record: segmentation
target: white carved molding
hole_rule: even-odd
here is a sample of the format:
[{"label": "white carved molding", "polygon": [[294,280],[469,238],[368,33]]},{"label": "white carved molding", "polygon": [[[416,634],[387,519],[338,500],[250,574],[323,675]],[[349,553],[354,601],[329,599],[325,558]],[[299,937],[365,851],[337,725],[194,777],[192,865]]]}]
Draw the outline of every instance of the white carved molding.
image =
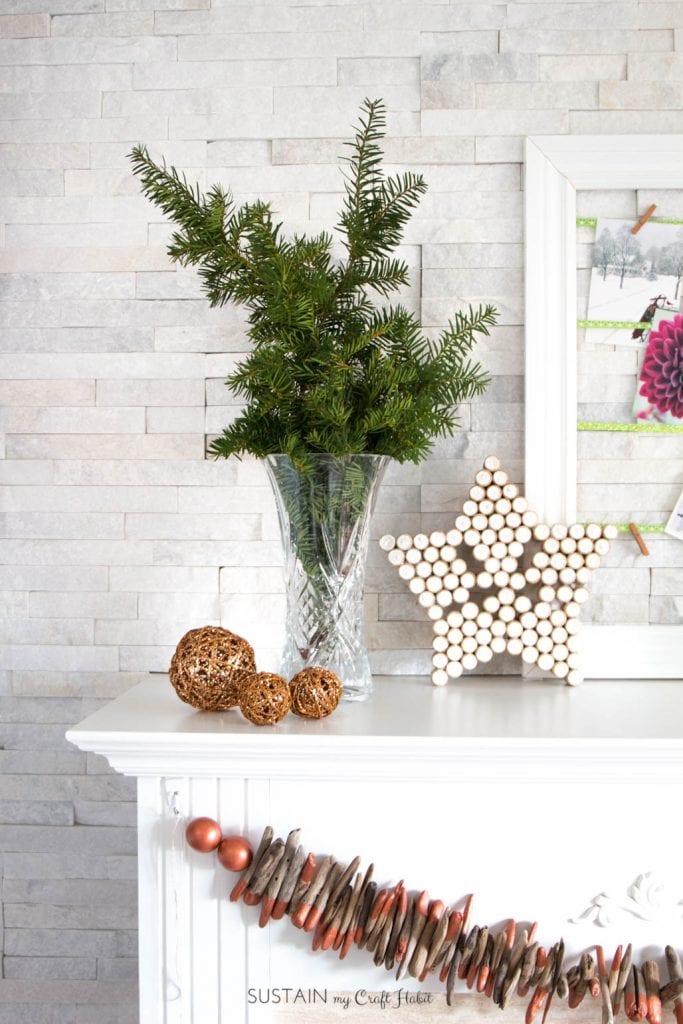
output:
[{"label": "white carved molding", "polygon": [[679,888],[675,887],[671,882],[660,877],[654,872],[647,872],[639,875],[624,893],[612,892],[602,892],[593,898],[583,912],[576,917],[570,919],[571,923],[590,922],[602,928],[636,919],[644,922],[667,925],[679,925],[683,919],[683,899]]}]

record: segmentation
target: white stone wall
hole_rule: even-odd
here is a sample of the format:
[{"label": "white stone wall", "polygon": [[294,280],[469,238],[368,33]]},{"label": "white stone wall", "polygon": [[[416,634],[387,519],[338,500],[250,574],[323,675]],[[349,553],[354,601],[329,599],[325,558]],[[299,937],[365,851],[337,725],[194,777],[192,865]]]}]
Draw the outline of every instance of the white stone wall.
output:
[{"label": "white stone wall", "polygon": [[[222,380],[247,344],[238,313],[208,310],[193,273],[175,270],[164,253],[170,227],[139,194],[125,155],[139,140],[204,184],[220,178],[242,199],[259,194],[271,200],[291,231],[332,227],[342,187],[337,159],[363,96],[383,96],[389,111],[388,163],[423,172],[431,188],[407,232],[403,253],[414,271],[409,299],[428,327],[439,327],[460,302],[494,301],[502,320],[478,354],[494,377],[486,396],[462,409],[458,438],[439,442],[425,465],[394,468],[382,491],[373,533],[435,527],[452,518],[482,457],[495,451],[519,480],[523,475],[522,138],[526,133],[683,131],[683,2],[428,2],[164,0],[0,0],[0,326],[2,482],[0,724],[4,976],[0,983],[0,1021],[134,1022],[134,789],[62,742],[63,730],[93,707],[167,665],[175,642],[188,627],[219,621],[256,641],[263,665],[273,664],[284,610],[272,497],[257,463],[204,461],[205,434],[217,433],[233,412]],[[582,510],[640,512],[660,521],[683,483],[680,440],[639,438],[582,436]],[[630,541],[618,542],[611,574],[596,578],[598,616],[671,622],[683,544],[658,539],[646,566]],[[369,565],[368,637],[376,670],[409,671],[427,667],[429,629],[376,549]],[[606,389],[620,369],[604,354],[597,379],[593,357],[582,380],[581,403],[621,402],[620,388]],[[582,212],[631,215],[651,197],[622,193],[584,198]],[[680,196],[655,197],[669,214],[683,216]]]}]

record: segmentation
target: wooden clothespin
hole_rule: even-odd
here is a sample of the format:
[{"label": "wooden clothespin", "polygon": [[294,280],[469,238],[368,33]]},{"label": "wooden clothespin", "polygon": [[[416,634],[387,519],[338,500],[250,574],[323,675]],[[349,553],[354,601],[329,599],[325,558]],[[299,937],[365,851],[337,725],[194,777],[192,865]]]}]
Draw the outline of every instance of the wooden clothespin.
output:
[{"label": "wooden clothespin", "polygon": [[657,207],[656,204],[651,204],[641,216],[631,230],[632,234],[636,235],[652,216]]},{"label": "wooden clothespin", "polygon": [[639,530],[635,523],[629,523],[629,528],[639,547],[641,552],[645,556],[649,556],[649,550],[645,543]]}]

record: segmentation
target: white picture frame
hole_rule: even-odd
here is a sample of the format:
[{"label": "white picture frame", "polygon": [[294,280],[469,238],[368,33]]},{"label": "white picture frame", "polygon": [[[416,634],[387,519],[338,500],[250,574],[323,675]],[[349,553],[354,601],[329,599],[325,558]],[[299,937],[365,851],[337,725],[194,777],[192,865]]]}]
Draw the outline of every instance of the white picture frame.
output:
[{"label": "white picture frame", "polygon": [[[526,317],[525,344],[525,492],[530,504],[545,522],[575,522],[577,511],[577,351],[576,190],[617,189],[683,189],[683,135],[570,135],[527,138],[525,156],[525,283]],[[586,679],[619,678],[683,678],[683,625],[585,625],[582,630],[583,671]]]}]

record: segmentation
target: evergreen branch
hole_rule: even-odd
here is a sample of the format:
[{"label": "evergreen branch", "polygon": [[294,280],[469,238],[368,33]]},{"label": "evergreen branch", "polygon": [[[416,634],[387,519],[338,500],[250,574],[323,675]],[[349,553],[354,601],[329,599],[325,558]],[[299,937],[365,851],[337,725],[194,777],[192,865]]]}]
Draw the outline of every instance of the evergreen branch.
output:
[{"label": "evergreen branch", "polygon": [[368,296],[373,292],[383,298],[409,283],[408,266],[395,255],[405,225],[427,186],[420,176],[409,173],[384,179],[380,143],[386,126],[382,101],[365,100],[347,164],[346,191],[339,225],[345,237],[346,259],[334,262],[331,234],[285,237],[268,204],[258,201],[235,206],[230,193],[216,184],[203,193],[174,168],[155,164],[143,146],[134,147],[130,158],[144,194],[177,225],[168,252],[177,263],[196,266],[207,298],[214,307],[234,302],[244,307],[251,348],[225,383],[243,408],[208,449],[213,456],[287,454],[297,468],[313,471],[313,453],[387,455],[400,461],[424,459],[436,438],[451,435],[458,425],[457,406],[483,391],[489,379],[471,354],[479,336],[486,335],[498,316],[492,306],[458,310],[435,341],[426,336],[415,316],[401,305],[377,308]]}]

